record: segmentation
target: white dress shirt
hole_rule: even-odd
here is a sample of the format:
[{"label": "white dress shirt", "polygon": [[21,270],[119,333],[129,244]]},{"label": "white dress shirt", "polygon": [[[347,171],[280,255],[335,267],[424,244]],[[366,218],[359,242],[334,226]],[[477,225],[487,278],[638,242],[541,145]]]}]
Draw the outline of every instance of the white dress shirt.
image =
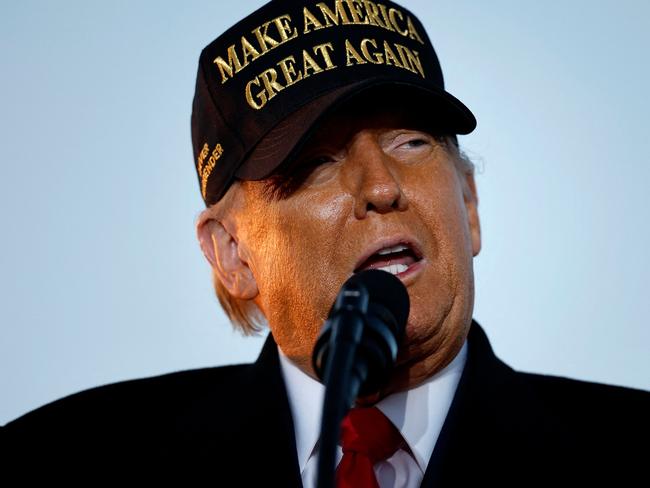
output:
[{"label": "white dress shirt", "polygon": [[[448,366],[415,388],[390,395],[379,401],[376,405],[399,430],[413,454],[401,449],[388,459],[373,466],[380,488],[419,488],[454,395],[466,361],[467,342]],[[314,488],[316,485],[318,445],[324,392],[324,386],[301,370],[288,359],[278,346],[281,368],[286,387],[294,425],[298,461],[304,488]],[[342,451],[339,445],[337,452],[336,464],[342,459]]]}]

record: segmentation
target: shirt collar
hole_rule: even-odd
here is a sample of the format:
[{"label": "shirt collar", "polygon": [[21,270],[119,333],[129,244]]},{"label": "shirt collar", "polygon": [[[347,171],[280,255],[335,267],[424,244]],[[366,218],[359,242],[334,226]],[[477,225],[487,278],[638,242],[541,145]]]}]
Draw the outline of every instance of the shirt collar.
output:
[{"label": "shirt collar", "polygon": [[[412,452],[417,463],[424,473],[452,401],[466,361],[467,351],[467,340],[449,365],[413,389],[392,394],[379,401],[376,405],[400,431]],[[316,445],[320,431],[322,403],[325,389],[322,384],[302,371],[285,356],[278,346],[281,369],[286,387],[293,420],[299,466],[302,473]]]}]

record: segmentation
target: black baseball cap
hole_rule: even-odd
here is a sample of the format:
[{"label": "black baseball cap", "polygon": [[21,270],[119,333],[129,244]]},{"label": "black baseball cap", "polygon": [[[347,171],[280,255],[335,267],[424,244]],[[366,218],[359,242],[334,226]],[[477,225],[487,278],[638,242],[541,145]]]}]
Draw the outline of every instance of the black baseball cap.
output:
[{"label": "black baseball cap", "polygon": [[382,87],[398,95],[406,90],[417,95],[422,104],[437,120],[437,126],[450,134],[469,134],[476,126],[476,118],[465,105],[445,90],[441,67],[433,47],[421,23],[410,11],[390,1],[376,2],[365,0],[272,0],[233,26],[203,49],[200,56],[191,122],[194,157],[201,193],[206,206],[217,203],[236,179],[257,180],[266,178],[295,153],[325,115],[346,100],[372,88]]}]

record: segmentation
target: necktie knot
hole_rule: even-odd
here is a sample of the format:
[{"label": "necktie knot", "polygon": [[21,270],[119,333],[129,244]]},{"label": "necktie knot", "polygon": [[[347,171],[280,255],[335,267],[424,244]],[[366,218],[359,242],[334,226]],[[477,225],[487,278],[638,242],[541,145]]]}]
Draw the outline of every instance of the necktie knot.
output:
[{"label": "necktie knot", "polygon": [[403,444],[403,438],[398,430],[382,412],[375,407],[359,407],[351,409],[341,424],[341,443],[344,455],[349,452],[361,454],[368,457],[373,464],[390,458]]}]

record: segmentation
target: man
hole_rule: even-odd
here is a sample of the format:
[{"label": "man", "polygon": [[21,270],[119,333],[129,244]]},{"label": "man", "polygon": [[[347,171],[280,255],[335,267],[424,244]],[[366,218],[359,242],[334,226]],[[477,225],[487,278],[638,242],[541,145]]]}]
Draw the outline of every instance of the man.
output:
[{"label": "man", "polygon": [[[485,333],[472,318],[474,299],[473,259],[481,249],[478,197],[471,164],[459,150],[456,135],[470,133],[477,124],[470,110],[444,89],[441,69],[426,32],[413,13],[388,1],[273,1],[241,21],[205,48],[201,55],[192,116],[192,138],[200,190],[207,207],[197,221],[197,237],[211,266],[219,300],[235,324],[247,333],[267,324],[271,332],[255,364],[188,371],[99,387],[56,401],[9,423],[3,430],[3,446],[14,468],[26,460],[56,464],[56,471],[68,474],[82,464],[109,474],[129,469],[145,476],[188,474],[225,486],[313,486],[319,449],[318,426],[323,389],[312,369],[311,356],[318,333],[343,282],[361,269],[379,268],[398,276],[408,290],[411,304],[406,332],[393,373],[381,391],[358,399],[354,412],[380,412],[371,425],[392,427],[399,446],[366,468],[368,484],[354,484],[341,473],[340,486],[463,486],[479,482],[501,486],[583,483],[611,478],[618,482],[640,476],[648,450],[650,396],[647,392],[547,376],[517,373],[494,356]],[[345,454],[339,451],[340,465],[353,466],[343,439]]]}]

